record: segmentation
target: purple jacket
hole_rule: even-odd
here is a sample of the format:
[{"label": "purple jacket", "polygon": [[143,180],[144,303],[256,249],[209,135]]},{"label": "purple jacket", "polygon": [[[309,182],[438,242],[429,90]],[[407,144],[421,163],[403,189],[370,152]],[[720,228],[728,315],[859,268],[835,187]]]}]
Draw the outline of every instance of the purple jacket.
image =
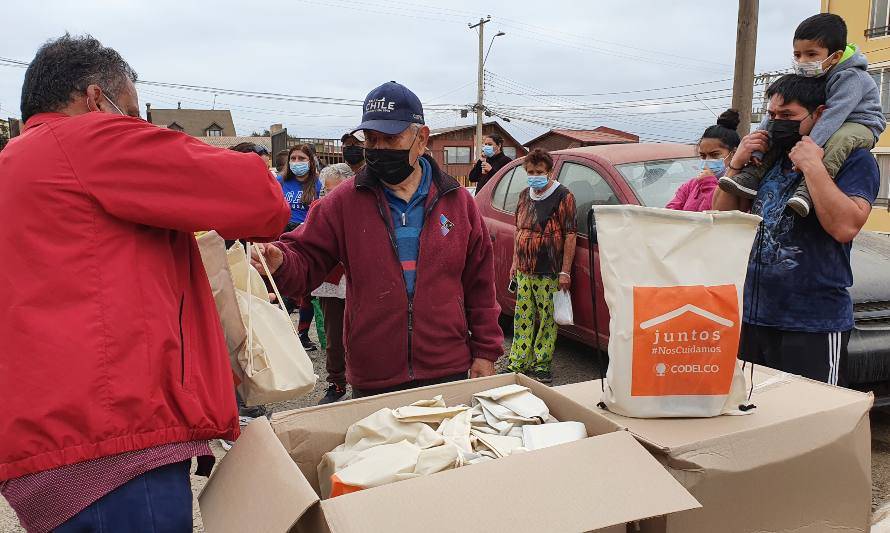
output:
[{"label": "purple jacket", "polygon": [[699,212],[711,209],[713,195],[718,183],[718,178],[713,175],[705,175],[707,176],[696,177],[683,184],[677,191],[674,197],[665,207],[669,209],[688,211],[695,211]]}]

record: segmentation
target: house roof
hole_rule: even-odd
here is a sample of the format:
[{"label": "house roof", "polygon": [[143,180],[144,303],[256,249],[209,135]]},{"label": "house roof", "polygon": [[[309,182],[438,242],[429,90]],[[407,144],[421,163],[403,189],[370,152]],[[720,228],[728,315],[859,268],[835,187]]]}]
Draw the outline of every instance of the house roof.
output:
[{"label": "house roof", "polygon": [[558,135],[583,143],[606,144],[615,144],[634,143],[639,142],[639,137],[633,134],[602,126],[591,130],[553,129],[533,139],[526,144],[527,147],[539,141],[543,138],[550,135]]},{"label": "house roof", "polygon": [[[507,140],[508,140],[524,151],[524,146],[518,141],[497,121],[483,122],[483,128],[488,127],[494,127]],[[475,124],[450,127],[430,129],[430,138],[440,135],[466,130],[475,130],[476,126]]]},{"label": "house roof", "polygon": [[243,142],[251,142],[255,144],[263,146],[271,152],[272,148],[271,137],[232,136],[203,136],[198,138],[198,139],[210,145],[222,148],[227,148]]},{"label": "house roof", "polygon": [[161,109],[150,107],[151,123],[163,126],[168,126],[175,123],[182,127],[185,133],[197,137],[202,137],[206,135],[206,131],[211,125],[215,124],[222,128],[223,136],[235,136],[236,132],[230,110],[182,109]]}]

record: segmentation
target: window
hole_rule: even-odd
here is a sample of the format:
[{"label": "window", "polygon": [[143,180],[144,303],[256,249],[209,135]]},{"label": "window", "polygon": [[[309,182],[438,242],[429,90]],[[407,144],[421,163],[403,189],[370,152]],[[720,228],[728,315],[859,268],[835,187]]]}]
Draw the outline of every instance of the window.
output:
[{"label": "window", "polygon": [[865,30],[865,36],[868,38],[882,37],[890,35],[890,21],[888,21],[888,0],[872,0],[871,21],[869,28]]},{"label": "window", "polygon": [[512,159],[516,159],[516,147],[511,147],[505,146],[501,149],[504,154]]},{"label": "window", "polygon": [[869,71],[879,89],[881,106],[884,113],[886,115],[890,114],[890,68],[885,68],[883,69],[873,70]]},{"label": "window", "polygon": [[681,185],[701,172],[701,160],[697,158],[683,158],[629,163],[616,165],[616,169],[620,172],[639,198],[641,205],[653,207],[664,207],[674,196]]},{"label": "window", "polygon": [[168,125],[168,129],[169,129],[182,132],[183,130],[184,132],[184,128],[175,122]]},{"label": "window", "polygon": [[471,161],[471,147],[445,147],[446,164],[469,164]]},{"label": "window", "polygon": [[222,129],[217,123],[212,123],[205,131],[206,136],[222,136]]},{"label": "window", "polygon": [[515,213],[518,205],[519,194],[525,189],[528,188],[528,176],[522,165],[515,167],[510,184],[506,192],[506,196],[504,206],[504,210],[511,213]]},{"label": "window", "polygon": [[514,170],[512,169],[507,171],[499,181],[492,195],[492,206],[500,210],[503,210],[507,192]]},{"label": "window", "polygon": [[558,181],[569,189],[575,197],[576,207],[576,222],[579,234],[586,236],[588,232],[587,219],[590,208],[594,205],[615,205],[621,203],[611,187],[598,172],[581,164],[568,162],[563,164],[559,174]]}]

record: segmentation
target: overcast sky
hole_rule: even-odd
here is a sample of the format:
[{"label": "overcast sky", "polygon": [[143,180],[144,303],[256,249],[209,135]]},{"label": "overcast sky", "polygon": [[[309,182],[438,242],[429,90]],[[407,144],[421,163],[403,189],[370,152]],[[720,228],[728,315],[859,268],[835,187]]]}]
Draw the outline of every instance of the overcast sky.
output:
[{"label": "overcast sky", "polygon": [[[142,0],[4,2],[0,3],[3,37],[0,41],[0,57],[29,61],[41,43],[64,32],[89,33],[121,53],[144,80],[300,96],[361,100],[371,88],[391,79],[410,87],[427,106],[426,121],[433,128],[473,123],[473,117],[461,118],[458,110],[475,102],[478,37],[466,24],[488,14],[485,45],[498,30],[507,34],[496,39],[487,62],[486,104],[496,113],[513,119],[506,126],[522,143],[552,127],[582,128],[604,125],[636,133],[649,140],[695,140],[714,119],[708,108],[717,113],[729,107],[737,14],[736,2],[698,0],[490,1],[310,0],[261,2]],[[239,135],[281,122],[292,135],[338,137],[360,121],[360,106],[218,95],[215,107],[231,109]],[[819,0],[761,1],[756,72],[788,68],[793,32],[799,21],[819,11]],[[139,85],[140,105],[150,102],[155,107],[211,108],[214,93]],[[0,65],[0,116],[18,116],[23,69]]]}]

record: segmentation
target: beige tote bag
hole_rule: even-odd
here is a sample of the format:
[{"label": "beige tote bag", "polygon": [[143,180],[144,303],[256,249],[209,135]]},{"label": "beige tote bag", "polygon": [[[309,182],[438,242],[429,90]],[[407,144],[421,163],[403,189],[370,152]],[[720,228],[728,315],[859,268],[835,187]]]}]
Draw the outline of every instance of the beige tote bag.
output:
[{"label": "beige tote bag", "polygon": [[742,315],[742,298],[749,256],[760,220],[757,216],[734,212],[688,212],[624,205],[594,207],[604,295],[610,314],[609,364],[602,401],[610,411],[633,417],[708,417],[724,414],[741,414],[747,410],[745,380],[737,359]]},{"label": "beige tote bag", "polygon": [[245,348],[247,334],[236,297],[224,239],[218,235],[216,231],[207,231],[197,238],[198,245],[202,260],[211,288],[224,334],[233,370],[241,381],[243,377],[243,372],[239,363],[239,355]]},{"label": "beige tote bag", "polygon": [[[253,284],[247,279],[251,271],[256,271],[248,264],[240,271],[244,273],[244,286],[247,290],[234,289],[247,334],[246,348],[239,355],[239,363],[244,375],[239,389],[246,405],[251,406],[290,400],[301,397],[312,391],[317,380],[312,363],[300,341],[292,320],[286,310],[281,296],[262,254],[258,254],[277,299],[277,307],[267,300],[268,293],[263,285],[261,297],[253,293]],[[233,248],[242,246],[236,242]],[[243,261],[248,261],[245,253]]]}]

